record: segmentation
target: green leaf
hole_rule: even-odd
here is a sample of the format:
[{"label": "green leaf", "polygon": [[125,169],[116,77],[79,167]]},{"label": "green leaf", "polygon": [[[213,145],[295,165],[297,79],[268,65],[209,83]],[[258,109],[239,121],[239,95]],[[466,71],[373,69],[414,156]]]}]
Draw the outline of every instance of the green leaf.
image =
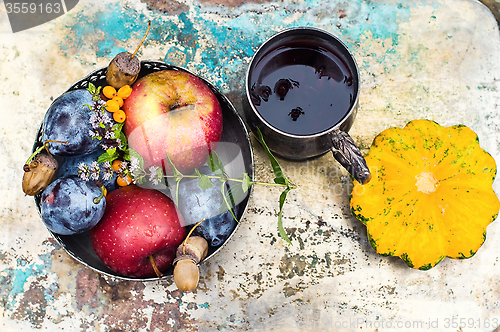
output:
[{"label": "green leaf", "polygon": [[[234,203],[234,200],[232,200],[230,192],[229,194],[226,194],[225,187],[226,182],[222,182],[221,185],[220,189],[226,205],[228,211],[229,210],[231,214],[236,221],[237,222],[239,222],[237,218],[232,209],[232,205],[233,206],[235,205],[230,203]],[[232,202],[228,201],[231,200]],[[223,210],[221,213],[224,212]]]},{"label": "green leaf", "polygon": [[215,176],[217,176],[219,179],[219,181],[223,182],[227,179],[226,176],[226,175],[222,170],[218,169],[213,172]]},{"label": "green leaf", "polygon": [[225,185],[225,189],[227,193],[227,197],[230,202],[230,206],[233,207],[242,200],[242,193],[241,186],[236,186],[233,184],[226,182]]},{"label": "green leaf", "polygon": [[116,136],[114,137],[119,137],[122,147],[120,149],[123,151],[127,151],[128,149],[128,142],[126,137],[124,133],[120,131],[118,135],[119,136],[114,135]]},{"label": "green leaf", "polygon": [[134,177],[135,182],[138,184],[143,184],[145,181],[145,175],[139,175],[141,176]]},{"label": "green leaf", "polygon": [[[157,179],[161,180],[159,181],[162,182],[166,182],[164,176],[162,169],[159,167],[157,168],[156,169],[156,175]],[[168,187],[168,184],[164,183],[161,184],[166,184]]]},{"label": "green leaf", "polygon": [[208,176],[204,174],[203,174],[201,175],[200,176],[199,182],[198,184],[201,189],[205,190],[210,188],[214,186],[213,185]]},{"label": "green leaf", "polygon": [[212,151],[209,156],[207,162],[208,166],[212,172],[216,173],[217,175],[217,171],[220,174],[224,173],[224,166],[222,161],[219,157],[215,151]]},{"label": "green leaf", "polygon": [[109,149],[98,157],[97,162],[100,163],[107,162],[111,162],[118,158],[119,156],[118,151],[117,153],[116,148],[111,148],[113,149]]},{"label": "green leaf", "polygon": [[278,184],[287,185],[291,182],[285,177],[284,172],[283,172],[281,167],[276,159],[269,149],[265,142],[262,134],[259,128],[255,128],[257,129],[257,135],[259,140],[266,152],[270,160],[275,177],[274,182]]},{"label": "green leaf", "polygon": [[280,235],[285,241],[292,245],[293,245],[288,236],[283,226],[282,214],[283,212],[283,207],[288,193],[291,189],[292,188],[288,187],[281,193],[279,200],[279,206],[280,208],[278,216],[278,227]]},{"label": "green leaf", "polygon": [[287,185],[288,182],[286,177],[282,176],[277,176],[274,180],[274,181],[276,184]]},{"label": "green leaf", "polygon": [[130,149],[129,147],[128,152],[124,157],[125,160],[130,161],[131,158],[136,158],[138,161],[139,159],[139,165],[142,170],[144,167],[144,161],[142,157],[138,152],[131,148]]},{"label": "green leaf", "polygon": [[244,193],[245,191],[245,193],[249,190],[251,186],[253,181],[252,180],[249,176],[248,173],[243,173],[242,176],[242,181],[241,186]]},{"label": "green leaf", "polygon": [[167,161],[172,168],[172,172],[176,180],[176,181],[180,181],[181,178],[182,180],[183,175],[182,173],[178,171],[178,170],[173,163],[167,154],[166,156],[167,160]]},{"label": "green leaf", "polygon": [[107,149],[106,152],[109,156],[114,156],[118,154],[116,150],[116,148],[109,148],[111,149]]},{"label": "green leaf", "polygon": [[112,128],[112,130],[116,132],[121,131],[125,123],[126,122],[121,122],[123,123],[115,123]]},{"label": "green leaf", "polygon": [[107,161],[111,162],[113,160],[110,160],[109,155],[105,152],[99,156],[97,160],[97,161],[99,164]]},{"label": "green leaf", "polygon": [[178,181],[176,178],[176,185],[175,189],[174,202],[176,206],[178,205],[179,201],[179,194],[180,178]]},{"label": "green leaf", "polygon": [[181,172],[179,172],[167,154],[166,156],[167,160],[167,161],[172,168],[172,172],[174,177],[174,181],[176,182],[175,192],[174,199],[175,204],[178,205],[179,199],[178,201],[179,195],[179,190],[180,182],[184,176]]},{"label": "green leaf", "polygon": [[113,125],[111,129],[114,133],[115,134],[115,138],[121,138],[122,135],[124,135],[122,131],[122,130],[124,123],[124,122],[122,123],[117,123]]},{"label": "green leaf", "polygon": [[97,90],[94,84],[90,82],[89,81],[88,87],[89,88],[87,88],[90,93],[94,96],[95,95]]},{"label": "green leaf", "polygon": [[285,202],[288,192],[297,187],[285,176],[283,171],[277,160],[272,153],[266,144],[262,134],[259,128],[255,128],[257,129],[257,135],[258,139],[262,145],[266,152],[270,160],[275,177],[274,182],[278,184],[285,185],[286,189],[282,193],[279,198],[280,208],[278,216],[278,226],[279,232],[281,237],[290,244],[292,244],[285,231],[283,227],[283,221],[282,217],[283,211],[283,206]]}]

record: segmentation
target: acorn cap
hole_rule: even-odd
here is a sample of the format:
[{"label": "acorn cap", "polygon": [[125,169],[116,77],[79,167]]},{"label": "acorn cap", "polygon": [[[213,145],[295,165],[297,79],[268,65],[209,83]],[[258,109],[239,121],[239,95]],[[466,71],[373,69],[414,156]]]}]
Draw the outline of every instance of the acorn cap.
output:
[{"label": "acorn cap", "polygon": [[117,54],[113,60],[111,61],[115,61],[115,62],[118,67],[120,71],[127,75],[132,76],[138,75],[140,71],[140,62],[137,56],[132,56],[132,54],[128,52],[122,52],[118,54]]},{"label": "acorn cap", "polygon": [[118,89],[125,85],[132,85],[137,78],[141,68],[140,62],[137,56],[133,56],[128,52],[121,52],[115,56],[108,66],[106,76],[107,83],[112,86]]},{"label": "acorn cap", "polygon": [[58,167],[58,163],[56,159],[54,157],[44,153],[40,153],[35,156],[34,161],[42,164],[55,171]]},{"label": "acorn cap", "polygon": [[200,261],[206,257],[208,250],[208,244],[206,240],[202,237],[198,236],[192,236],[178,246],[176,253],[177,258],[182,257],[189,256],[195,263],[199,263]]}]

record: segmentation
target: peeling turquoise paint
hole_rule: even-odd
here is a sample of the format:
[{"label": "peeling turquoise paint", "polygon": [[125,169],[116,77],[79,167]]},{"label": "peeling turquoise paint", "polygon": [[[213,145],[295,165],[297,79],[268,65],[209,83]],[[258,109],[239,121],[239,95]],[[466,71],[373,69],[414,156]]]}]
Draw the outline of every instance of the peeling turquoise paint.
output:
[{"label": "peeling turquoise paint", "polygon": [[[25,293],[25,285],[28,281],[28,277],[34,277],[37,279],[47,274],[52,264],[51,256],[49,252],[48,254],[43,254],[38,257],[44,262],[39,264],[33,263],[28,264],[24,258],[17,258],[18,265],[17,268],[9,268],[2,271],[2,276],[0,276],[0,293],[6,296],[5,309],[11,309],[17,306],[18,302],[18,295]],[[57,288],[57,284],[52,284],[48,289],[44,289],[44,294],[47,301],[53,300],[53,293]]]},{"label": "peeling turquoise paint", "polygon": [[[173,16],[164,15],[157,13],[142,13],[132,8],[123,8],[118,4],[109,5],[105,10],[88,13],[81,11],[72,16],[73,20],[67,23],[67,27],[70,31],[67,38],[61,41],[60,47],[64,50],[76,50],[91,42],[97,57],[109,58],[125,50],[120,44],[133,38],[139,40],[145,30],[145,23],[150,16],[153,24],[146,43],[165,44],[170,41],[175,41],[179,46],[165,49],[164,62],[176,56],[182,54],[182,63],[171,64],[184,66],[189,65],[192,70],[199,71],[203,70],[218,77],[215,84],[219,85],[223,82],[228,85],[230,90],[240,90],[248,60],[263,41],[281,29],[299,26],[314,26],[331,32],[341,38],[351,50],[362,54],[363,50],[359,49],[362,36],[371,35],[371,38],[384,41],[385,54],[374,54],[378,63],[385,63],[388,57],[394,58],[398,41],[399,23],[409,20],[413,6],[426,6],[426,3],[413,3],[399,4],[368,1],[351,2],[341,1],[326,4],[318,0],[308,0],[296,5],[293,12],[276,4],[266,4],[259,10],[249,10],[234,14],[229,11],[224,20],[214,20],[200,7],[192,7],[189,12]],[[322,17],[325,11],[337,13],[334,17]],[[361,62],[362,67],[368,67],[369,63]]]},{"label": "peeling turquoise paint", "polygon": [[342,31],[347,40],[355,42],[369,31],[374,39],[391,40],[393,46],[398,45],[398,37],[399,23],[409,20],[411,5],[407,4],[399,4],[397,7],[390,3],[373,3],[370,1],[361,3],[360,2],[356,12],[356,6],[350,6],[349,12],[346,12],[348,23]]},{"label": "peeling turquoise paint", "polygon": [[[60,42],[60,47],[64,50],[72,49],[76,50],[80,49],[85,45],[92,43],[98,57],[108,57],[113,56],[123,51],[134,51],[115,46],[121,42],[134,38],[140,40],[145,32],[146,26],[148,19],[145,15],[133,10],[123,10],[119,4],[113,4],[106,7],[106,10],[93,12],[89,14],[84,10],[72,15],[73,19],[67,25],[69,32],[66,38]],[[148,41],[153,41],[157,42],[162,41],[164,34],[163,29],[169,29],[164,25],[162,29],[152,28],[148,36]]]},{"label": "peeling turquoise paint", "polygon": [[35,264],[31,264],[31,265],[25,268],[21,269],[10,270],[9,272],[13,274],[11,278],[12,282],[11,287],[10,296],[13,300],[13,303],[15,303],[14,299],[16,295],[24,292],[24,286],[26,282],[28,277],[35,273],[38,268]]}]

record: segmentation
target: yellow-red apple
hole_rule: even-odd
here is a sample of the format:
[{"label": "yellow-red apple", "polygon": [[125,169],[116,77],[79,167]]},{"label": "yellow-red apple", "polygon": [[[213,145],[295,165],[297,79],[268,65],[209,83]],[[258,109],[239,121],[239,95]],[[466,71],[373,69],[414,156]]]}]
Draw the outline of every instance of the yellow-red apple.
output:
[{"label": "yellow-red apple", "polygon": [[169,172],[170,166],[167,161],[167,155],[179,171],[187,173],[204,164],[208,155],[220,139],[222,132],[223,120],[221,107],[215,94],[201,79],[187,72],[179,70],[163,70],[146,75],[134,83],[132,93],[125,101],[123,109],[127,116],[123,131],[127,137],[129,146],[136,151],[143,157],[145,167],[158,166]]}]

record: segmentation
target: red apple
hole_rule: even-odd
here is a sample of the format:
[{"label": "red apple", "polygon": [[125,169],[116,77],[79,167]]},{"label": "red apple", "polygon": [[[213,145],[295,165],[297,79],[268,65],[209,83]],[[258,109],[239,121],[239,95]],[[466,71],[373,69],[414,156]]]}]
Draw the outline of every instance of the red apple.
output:
[{"label": "red apple", "polygon": [[107,205],[104,215],[98,224],[89,231],[92,245],[98,257],[113,271],[123,276],[141,278],[151,277],[156,275],[150,260],[151,255],[160,272],[171,267],[175,254],[176,249],[186,236],[182,218],[171,199],[157,190],[141,188],[135,185],[131,185],[114,190],[106,196]]},{"label": "red apple", "polygon": [[216,96],[212,91],[201,79],[184,71],[172,70],[164,70],[146,75],[134,83],[132,93],[124,102],[123,109],[127,117],[124,127],[124,132],[127,137],[129,146],[143,156],[145,168],[153,165],[164,168],[167,172],[171,169],[166,158],[167,154],[178,170],[186,174],[204,164],[209,154],[221,137],[223,123],[222,110]]}]

